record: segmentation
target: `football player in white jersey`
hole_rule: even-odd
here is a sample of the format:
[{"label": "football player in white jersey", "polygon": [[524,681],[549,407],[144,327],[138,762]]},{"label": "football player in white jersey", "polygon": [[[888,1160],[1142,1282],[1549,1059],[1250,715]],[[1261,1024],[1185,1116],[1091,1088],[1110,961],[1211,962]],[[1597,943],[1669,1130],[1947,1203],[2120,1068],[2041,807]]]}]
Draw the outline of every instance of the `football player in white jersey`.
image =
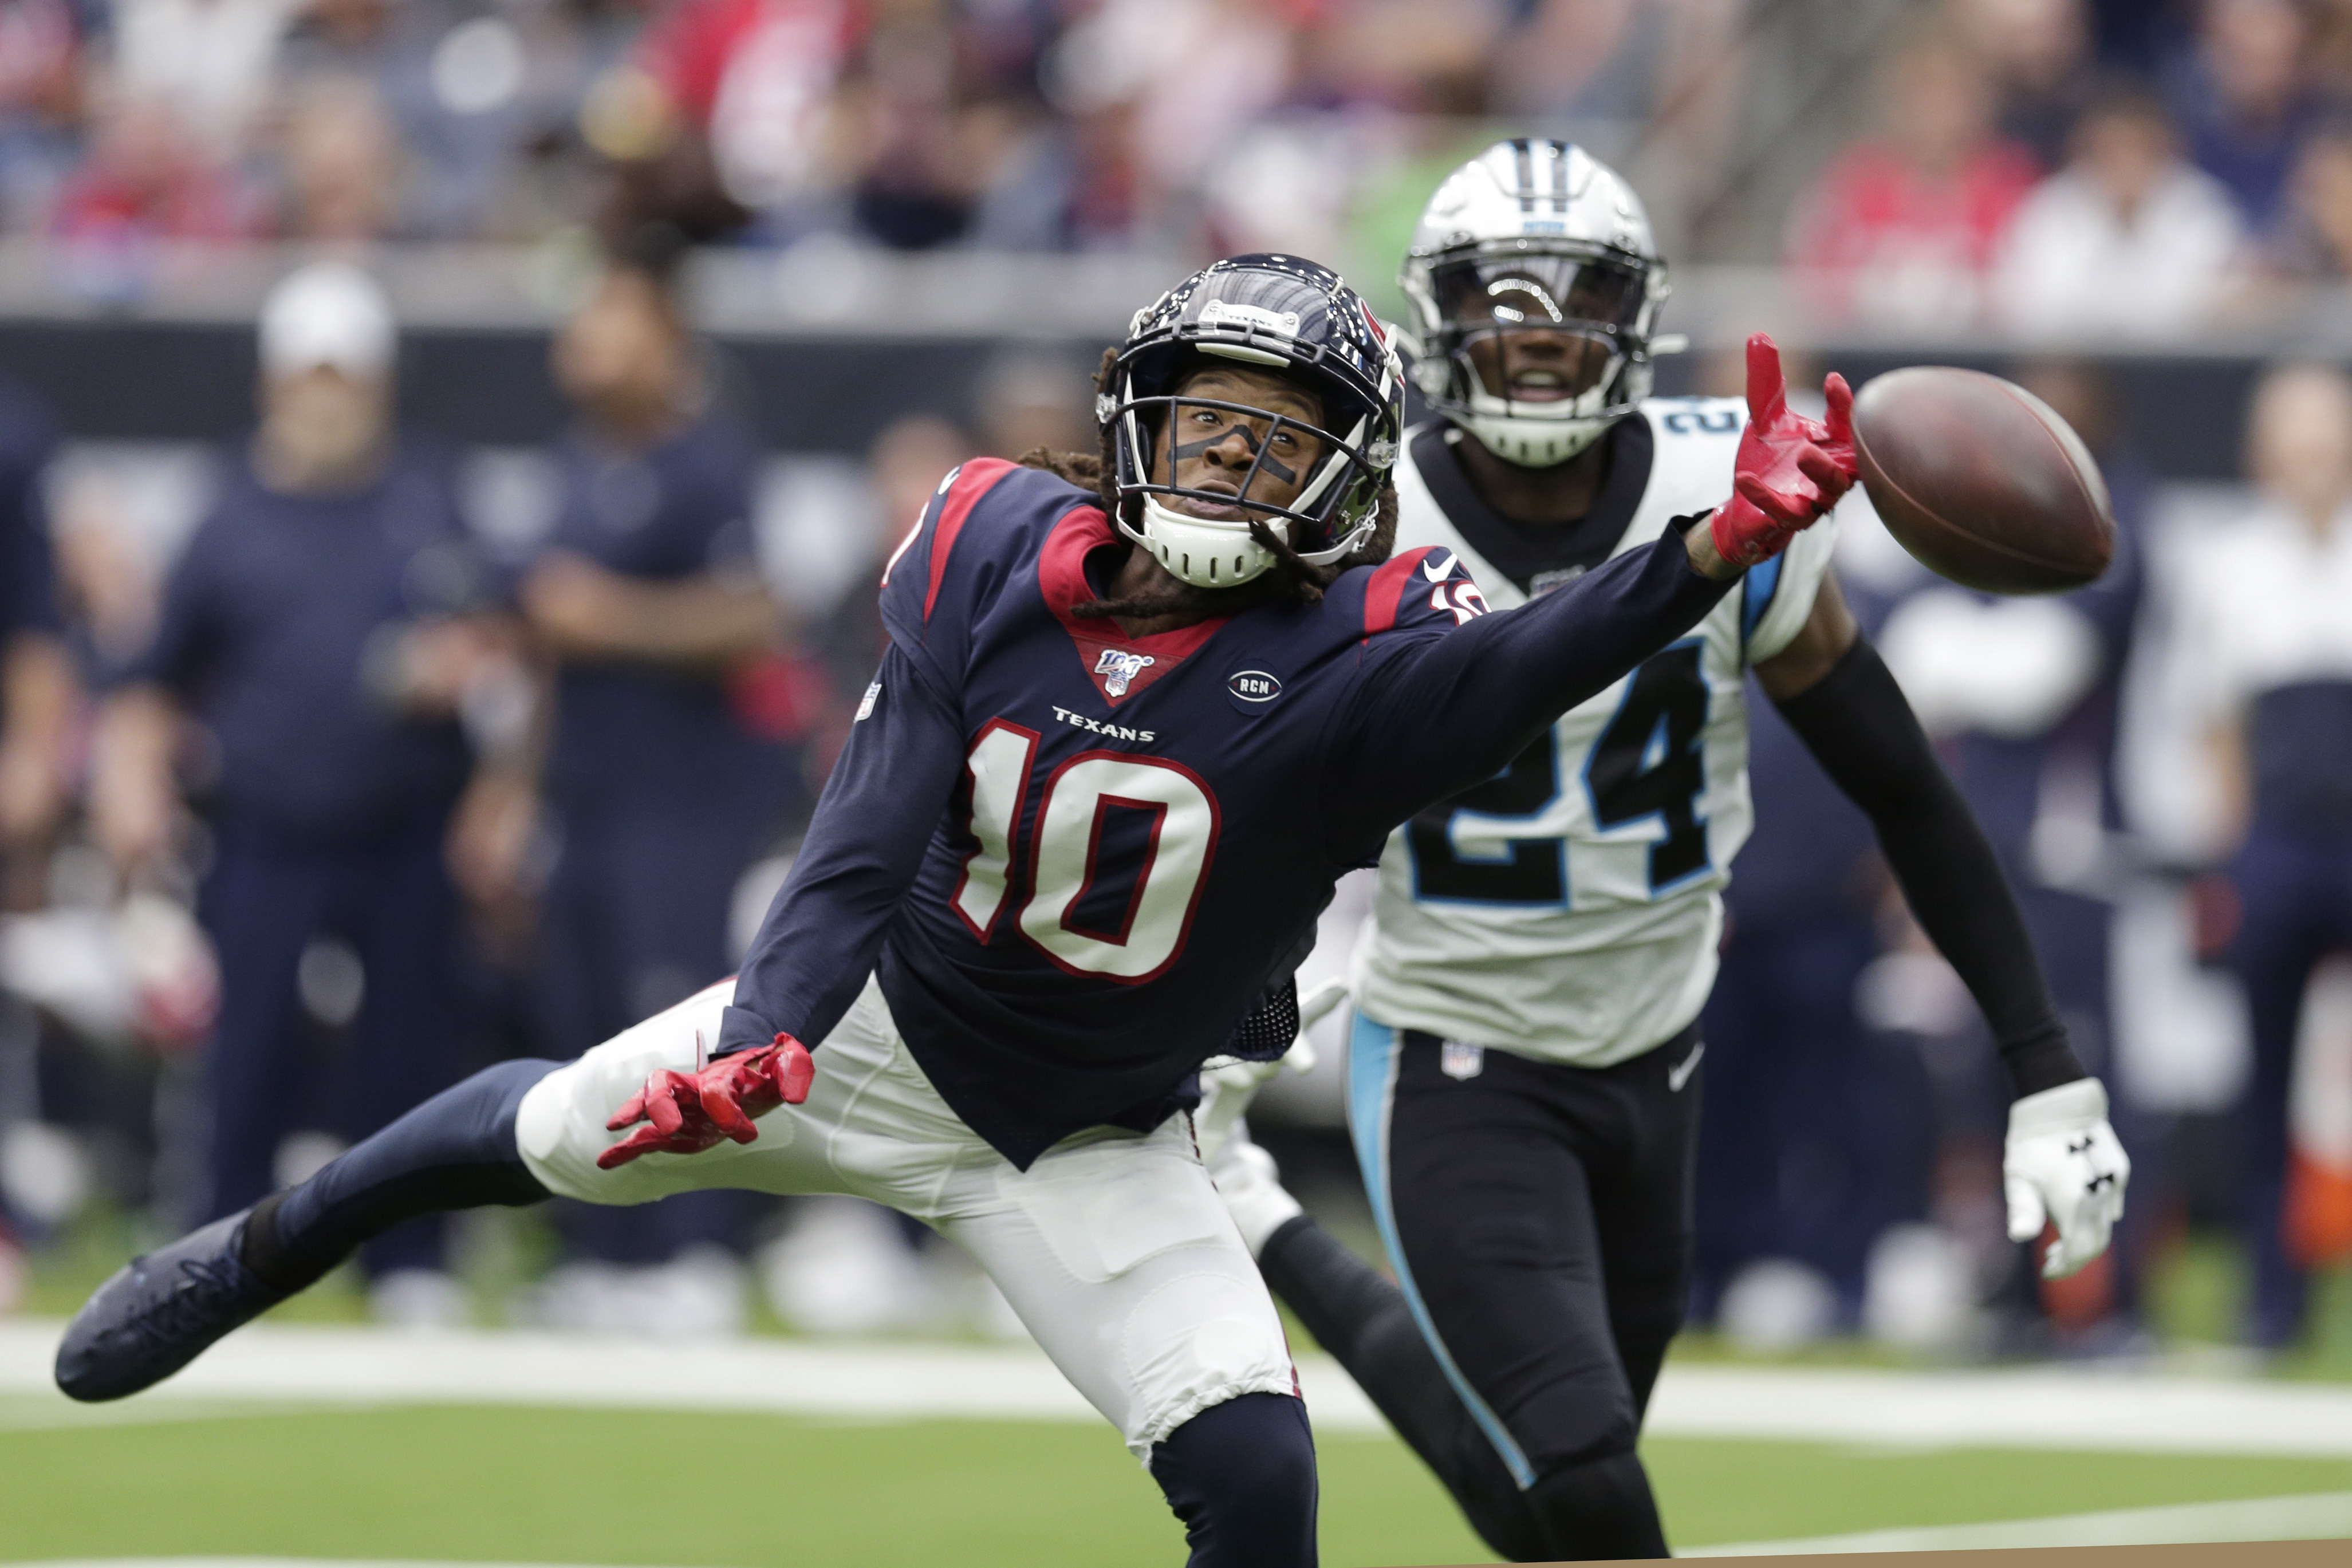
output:
[{"label": "football player in white jersey", "polygon": [[[1506,772],[1399,827],[1386,847],[1350,1044],[1349,1121],[1394,1285],[1304,1217],[1236,1120],[1250,1069],[1226,1069],[1202,1120],[1221,1188],[1268,1279],[1445,1482],[1488,1544],[1513,1560],[1663,1556],[1666,1546],[1635,1443],[1644,1406],[1686,1298],[1702,1007],[1714,983],[1727,869],[1751,827],[1745,708],[1749,670],[1839,784],[1869,816],[1910,906],[1981,1005],[2015,1084],[2005,1169],[2011,1234],[2024,1241],[2056,1225],[2044,1271],[2071,1273],[2105,1248],[2129,1166],[2107,1123],[2104,1089],[2075,1060],[1992,852],[1838,591],[1826,524],[1805,533],[1684,637],[1540,734]],[[1724,490],[1750,409],[1735,399],[1650,397],[1654,323],[1668,289],[1641,202],[1620,176],[1563,142],[1501,142],[1452,174],[1429,203],[1402,269],[1418,387],[1440,417],[1411,433],[1397,469],[1400,546],[1440,546],[1462,557],[1497,612],[1522,605],[1708,507]],[[1750,405],[1772,414],[1778,387],[1751,376]]]}]

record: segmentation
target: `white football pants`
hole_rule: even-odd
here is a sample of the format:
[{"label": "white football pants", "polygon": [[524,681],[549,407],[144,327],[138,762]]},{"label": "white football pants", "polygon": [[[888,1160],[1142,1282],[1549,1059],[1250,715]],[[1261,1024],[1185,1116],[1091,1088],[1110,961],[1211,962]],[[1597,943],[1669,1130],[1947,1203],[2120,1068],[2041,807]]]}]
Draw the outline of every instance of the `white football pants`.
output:
[{"label": "white football pants", "polygon": [[816,1077],[805,1104],[782,1107],[759,1120],[759,1141],[687,1155],[652,1153],[611,1172],[596,1168],[596,1156],[625,1135],[606,1131],[605,1121],[659,1068],[692,1073],[716,1040],[733,983],[718,984],[624,1032],[544,1078],[527,1092],[518,1113],[517,1136],[527,1167],[551,1193],[597,1204],[632,1205],[704,1187],[740,1188],[777,1194],[845,1193],[888,1205],[927,1223],[973,1254],[1054,1363],[1148,1465],[1152,1447],[1202,1410],[1250,1392],[1294,1394],[1297,1387],[1283,1330],[1267,1290],[1202,1163],[1182,1114],[1145,1134],[1098,1127],[1063,1140],[1022,1173],[977,1135],[946,1105],[909,1054],[877,984],[872,982],[814,1055]]}]

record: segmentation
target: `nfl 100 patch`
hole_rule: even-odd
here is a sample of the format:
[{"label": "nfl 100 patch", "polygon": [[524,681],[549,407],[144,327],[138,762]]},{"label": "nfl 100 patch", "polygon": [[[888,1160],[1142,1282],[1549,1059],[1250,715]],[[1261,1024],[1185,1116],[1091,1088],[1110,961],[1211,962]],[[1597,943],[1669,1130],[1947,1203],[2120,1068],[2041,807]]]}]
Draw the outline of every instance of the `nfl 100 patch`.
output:
[{"label": "nfl 100 patch", "polygon": [[1237,710],[1252,716],[1266,711],[1276,703],[1282,693],[1284,684],[1278,676],[1265,668],[1253,667],[1235,669],[1228,674],[1225,684],[1229,700]]},{"label": "nfl 100 patch", "polygon": [[1155,658],[1123,649],[1105,648],[1100,653],[1093,673],[1102,679],[1102,687],[1107,696],[1115,699],[1125,696],[1133,681],[1144,671],[1159,663]]}]

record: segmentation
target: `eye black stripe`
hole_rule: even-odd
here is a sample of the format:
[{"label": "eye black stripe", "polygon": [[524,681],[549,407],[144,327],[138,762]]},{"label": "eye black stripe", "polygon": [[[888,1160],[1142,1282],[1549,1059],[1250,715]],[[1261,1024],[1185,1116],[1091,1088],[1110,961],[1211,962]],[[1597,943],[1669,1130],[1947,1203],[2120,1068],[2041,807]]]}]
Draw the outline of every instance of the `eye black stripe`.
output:
[{"label": "eye black stripe", "polygon": [[1518,138],[1512,141],[1516,155],[1520,207],[1523,213],[1533,213],[1535,206],[1535,182],[1531,148],[1528,138]]}]

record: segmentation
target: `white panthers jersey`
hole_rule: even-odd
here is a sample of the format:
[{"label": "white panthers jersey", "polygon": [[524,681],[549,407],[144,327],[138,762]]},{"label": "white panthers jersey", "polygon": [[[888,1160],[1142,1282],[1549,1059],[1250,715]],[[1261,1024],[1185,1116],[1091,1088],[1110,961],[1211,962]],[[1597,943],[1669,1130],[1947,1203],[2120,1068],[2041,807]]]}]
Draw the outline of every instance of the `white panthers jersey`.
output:
[{"label": "white panthers jersey", "polygon": [[[1375,1022],[1587,1068],[1615,1064],[1666,1041],[1696,1017],[1714,983],[1728,867],[1751,830],[1745,679],[1748,666],[1781,651],[1805,624],[1832,550],[1833,521],[1824,519],[1747,577],[1691,633],[1561,719],[1504,773],[1400,826],[1382,855],[1373,933],[1362,960],[1358,1006]],[[1611,555],[1650,543],[1675,517],[1710,511],[1728,495],[1746,407],[1739,399],[1657,398],[1642,405],[1652,455],[1647,473],[1612,474],[1595,506],[1632,511]],[[1394,473],[1400,509],[1397,548],[1440,545],[1460,553],[1497,612],[1530,596],[1479,551],[1437,498],[1467,495],[1458,472],[1426,478],[1421,464],[1454,461],[1425,426],[1410,437]],[[1618,468],[1639,450],[1639,432],[1618,432]],[[1528,578],[1537,594],[1568,571]]]}]

